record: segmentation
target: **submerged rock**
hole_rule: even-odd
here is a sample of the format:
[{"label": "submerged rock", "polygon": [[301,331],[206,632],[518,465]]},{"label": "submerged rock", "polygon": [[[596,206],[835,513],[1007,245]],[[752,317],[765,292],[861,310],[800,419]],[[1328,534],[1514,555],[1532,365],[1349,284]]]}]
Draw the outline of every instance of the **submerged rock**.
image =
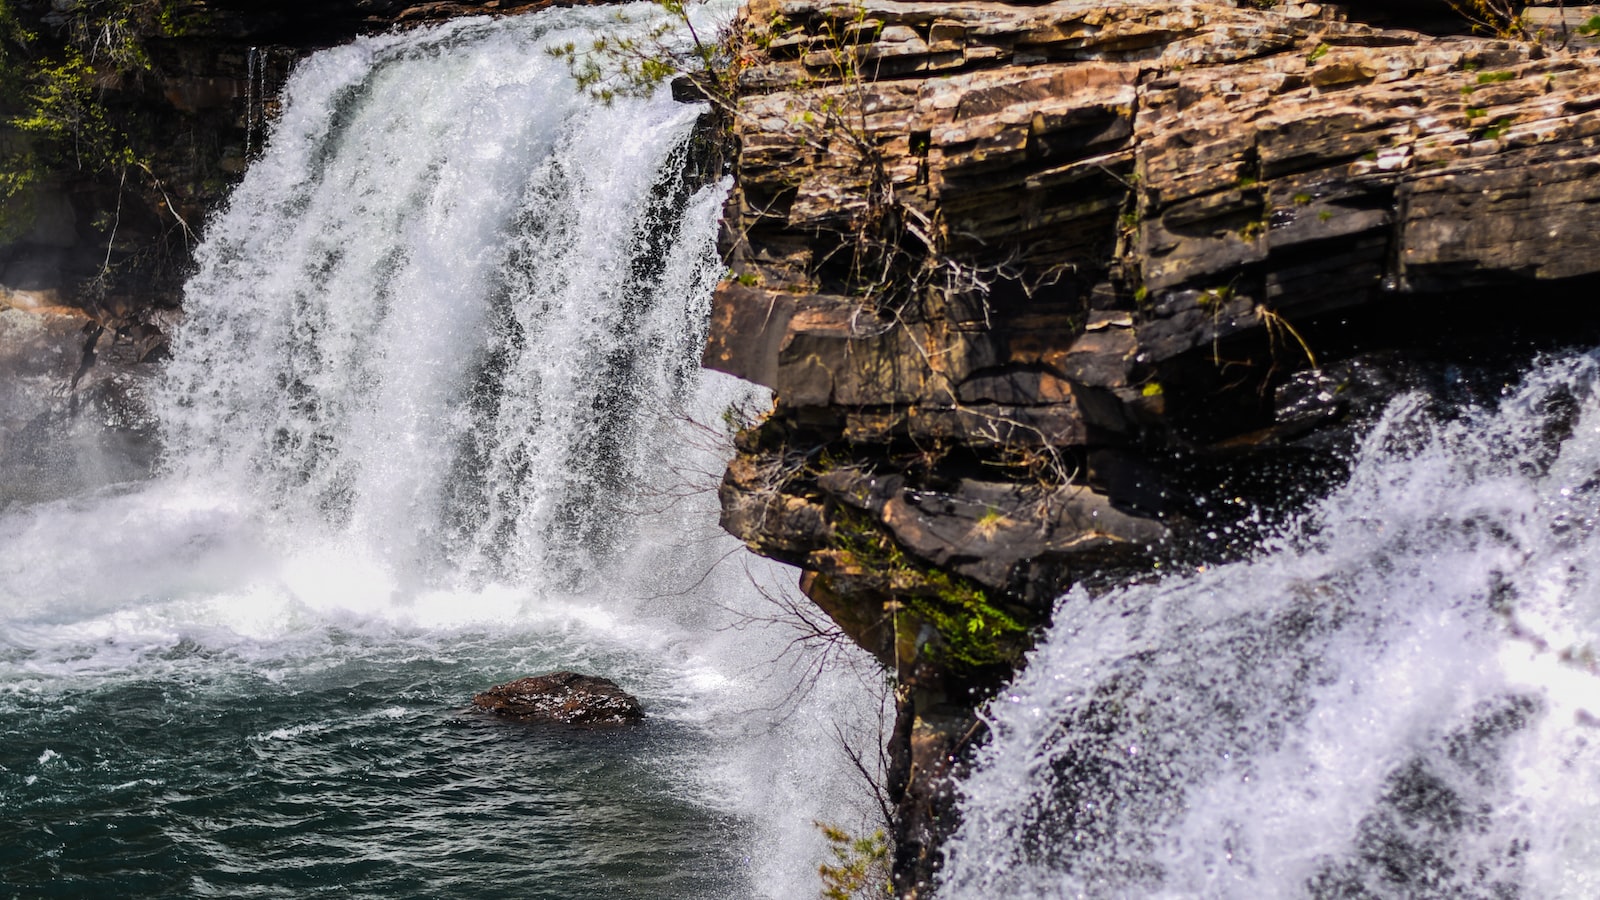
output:
[{"label": "submerged rock", "polygon": [[472,705],[496,714],[532,722],[590,727],[629,725],[643,720],[643,712],[638,700],[609,679],[569,672],[558,672],[524,678],[493,687],[474,696]]}]

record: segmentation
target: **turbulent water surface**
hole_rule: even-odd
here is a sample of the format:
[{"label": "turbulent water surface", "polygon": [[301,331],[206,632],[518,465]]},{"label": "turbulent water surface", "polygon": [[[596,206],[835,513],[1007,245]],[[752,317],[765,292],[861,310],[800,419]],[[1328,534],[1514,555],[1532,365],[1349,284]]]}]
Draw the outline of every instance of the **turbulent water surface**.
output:
[{"label": "turbulent water surface", "polygon": [[1397,398],[1357,455],[1353,479],[1250,561],[1093,597],[1079,590],[1061,599],[1054,627],[1020,678],[987,709],[996,734],[963,789],[962,822],[944,878],[943,897],[1530,898],[1600,896],[1600,367],[1600,352],[1541,359],[1496,399],[1443,408],[1416,395]]},{"label": "turbulent water surface", "polygon": [[[786,576],[758,565],[716,528],[714,485],[726,451],[720,413],[749,389],[696,369],[710,287],[717,277],[713,222],[726,186],[695,180],[687,148],[699,109],[661,98],[597,106],[578,94],[547,48],[620,26],[611,11],[568,10],[370,38],[308,58],[291,80],[269,142],[226,208],[209,223],[173,358],[148,395],[165,447],[159,475],[128,483],[126,467],[80,467],[77,492],[6,490],[0,525],[0,896],[797,897],[816,891],[817,818],[852,824],[863,807],[834,729],[878,721],[878,693],[843,662],[824,666],[765,620]],[[466,710],[471,693],[500,681],[561,667],[609,676],[642,698],[650,720],[637,730],[589,734],[507,726]]]}]

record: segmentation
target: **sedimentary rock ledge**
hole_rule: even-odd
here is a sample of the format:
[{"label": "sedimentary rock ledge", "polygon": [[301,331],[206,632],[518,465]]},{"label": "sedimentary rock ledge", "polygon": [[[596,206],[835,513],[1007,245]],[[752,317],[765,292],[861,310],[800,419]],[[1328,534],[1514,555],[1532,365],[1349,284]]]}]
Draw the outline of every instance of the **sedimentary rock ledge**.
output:
[{"label": "sedimentary rock ledge", "polygon": [[1466,347],[1471,339],[1590,322],[1571,302],[1592,295],[1600,265],[1600,61],[1579,34],[1477,36],[1443,3],[1364,5],[1178,2],[931,3],[756,0],[741,18],[747,44],[733,123],[738,149],[725,238],[735,276],[718,289],[706,364],[773,388],[776,408],[744,431],[722,487],[723,525],[759,552],[802,567],[806,592],[899,676],[901,712],[894,785],[902,816],[897,881],[909,896],[929,877],[950,811],[943,775],[973,734],[972,699],[1008,673],[1062,591],[1077,581],[1139,576],[1172,559],[1224,557],[1262,507],[1289,508],[1320,472],[1337,477],[1339,431],[1426,372],[1415,351]]}]

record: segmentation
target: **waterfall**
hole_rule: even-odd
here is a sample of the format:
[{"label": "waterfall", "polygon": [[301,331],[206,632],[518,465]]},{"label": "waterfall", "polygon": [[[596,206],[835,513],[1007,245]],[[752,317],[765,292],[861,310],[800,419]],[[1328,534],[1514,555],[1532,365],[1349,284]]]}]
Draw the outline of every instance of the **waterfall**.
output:
[{"label": "waterfall", "polygon": [[[0,883],[27,893],[45,883],[105,894],[169,891],[274,897],[333,885],[381,896],[654,897],[795,897],[815,892],[819,818],[856,828],[870,806],[840,740],[863,749],[879,739],[882,688],[862,655],[820,655],[775,617],[771,598],[793,589],[792,573],[757,560],[716,527],[715,485],[729,449],[721,412],[759,399],[749,386],[698,369],[711,288],[720,274],[714,227],[727,184],[695,177],[690,145],[702,109],[660,96],[600,104],[583,95],[548,49],[651,23],[651,7],[561,10],[370,37],[307,58],[293,73],[250,171],[206,229],[171,358],[150,394],[165,451],[159,476],[4,511],[0,521],[0,732]],[[615,678],[642,698],[650,720],[638,734],[590,740],[490,728],[461,710],[472,691],[515,676],[576,667]]]},{"label": "waterfall", "polygon": [[599,106],[571,89],[559,61],[538,56],[572,37],[571,16],[516,30],[462,23],[412,38],[360,42],[310,59],[286,89],[286,111],[269,149],[211,226],[185,294],[188,316],[159,402],[173,468],[212,473],[277,499],[291,518],[319,520],[382,548],[390,563],[472,573],[580,581],[616,546],[623,519],[615,501],[638,485],[675,412],[687,416],[715,264],[709,240],[722,187],[690,195],[686,141],[701,109],[666,101]]},{"label": "waterfall", "polygon": [[1358,451],[1351,480],[1249,560],[1094,596],[1077,589],[1060,600],[1052,628],[1016,681],[986,708],[993,735],[961,789],[961,826],[949,850],[941,897],[1411,898],[1600,896],[1600,536],[1596,529],[1600,463],[1600,353],[1544,358],[1497,396],[1448,410],[1417,394],[1397,398]]}]

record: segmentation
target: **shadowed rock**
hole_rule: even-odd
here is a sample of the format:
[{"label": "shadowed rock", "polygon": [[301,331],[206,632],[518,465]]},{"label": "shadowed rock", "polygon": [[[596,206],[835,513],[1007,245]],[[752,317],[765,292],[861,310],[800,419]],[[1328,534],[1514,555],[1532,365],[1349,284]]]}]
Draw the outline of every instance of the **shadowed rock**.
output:
[{"label": "shadowed rock", "polygon": [[524,678],[491,688],[474,696],[472,705],[496,714],[524,721],[585,727],[621,726],[642,722],[643,714],[639,701],[608,679],[569,672],[556,673]]}]

